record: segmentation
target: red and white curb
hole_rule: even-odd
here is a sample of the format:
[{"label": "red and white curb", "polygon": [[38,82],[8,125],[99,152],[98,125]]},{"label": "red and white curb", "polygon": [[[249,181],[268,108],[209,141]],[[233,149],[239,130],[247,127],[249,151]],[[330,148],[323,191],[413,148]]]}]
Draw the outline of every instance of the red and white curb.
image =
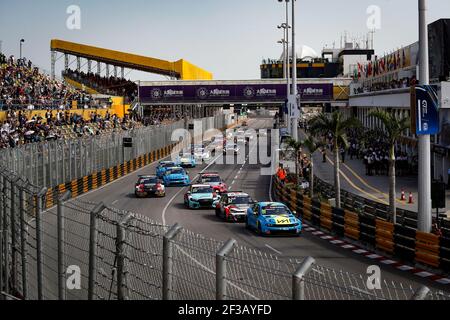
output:
[{"label": "red and white curb", "polygon": [[327,241],[334,245],[353,252],[354,253],[358,254],[382,264],[391,266],[399,270],[411,273],[419,277],[428,279],[436,282],[441,284],[448,285],[450,284],[450,279],[427,271],[422,269],[416,268],[369,251],[358,246],[350,243],[338,238],[325,233],[310,225],[306,223],[303,223],[305,231],[310,233],[315,236]]}]

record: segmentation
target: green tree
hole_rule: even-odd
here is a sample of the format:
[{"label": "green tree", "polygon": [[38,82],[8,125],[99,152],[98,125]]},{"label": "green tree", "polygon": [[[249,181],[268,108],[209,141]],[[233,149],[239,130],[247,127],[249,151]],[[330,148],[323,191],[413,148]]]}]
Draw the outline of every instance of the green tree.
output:
[{"label": "green tree", "polygon": [[310,132],[314,135],[330,136],[333,142],[334,148],[334,179],[336,199],[336,205],[339,209],[341,205],[340,170],[340,161],[339,152],[341,146],[347,149],[349,145],[346,133],[348,129],[357,127],[361,125],[359,121],[355,117],[345,119],[342,113],[338,111],[336,111],[331,114],[322,113],[310,120]]},{"label": "green tree", "polygon": [[292,138],[290,138],[290,139],[286,141],[286,153],[290,152],[293,156],[295,159],[295,182],[297,186],[298,184],[299,170],[299,160],[302,150],[302,143]]},{"label": "green tree", "polygon": [[300,143],[309,150],[310,156],[310,179],[309,183],[310,189],[310,197],[313,198],[314,196],[314,163],[313,154],[325,145],[321,142],[317,142],[310,136],[305,140]]},{"label": "green tree", "polygon": [[390,211],[393,223],[396,224],[396,162],[395,147],[399,139],[410,126],[410,117],[405,117],[398,119],[391,113],[387,112],[383,110],[377,110],[370,113],[369,116],[380,120],[384,126],[386,138],[388,142],[389,146],[389,195]]}]

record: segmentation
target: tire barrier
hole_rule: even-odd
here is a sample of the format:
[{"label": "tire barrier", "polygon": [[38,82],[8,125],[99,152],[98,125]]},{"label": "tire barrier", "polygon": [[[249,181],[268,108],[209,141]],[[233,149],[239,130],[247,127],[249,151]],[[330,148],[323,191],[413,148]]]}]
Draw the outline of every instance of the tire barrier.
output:
[{"label": "tire barrier", "polygon": [[154,162],[162,159],[170,155],[172,151],[176,146],[175,144],[169,146],[153,152],[149,154],[143,155],[136,159],[131,160],[124,164],[121,164],[100,172],[97,172],[93,174],[58,186],[47,191],[46,200],[46,208],[50,208],[56,205],[58,197],[67,191],[71,191],[73,199],[80,195],[99,188],[124,176],[148,165]]},{"label": "tire barrier", "polygon": [[395,245],[394,242],[394,224],[377,219],[376,218],[375,224],[376,222],[376,247],[379,249],[391,254],[394,254]]},{"label": "tire barrier", "polygon": [[368,216],[360,215],[359,219],[360,225],[360,240],[363,242],[367,243],[372,246],[375,247],[376,243],[376,227],[375,218]]},{"label": "tire barrier", "polygon": [[[374,204],[357,196],[352,196],[347,193],[347,198],[344,204],[344,209],[333,207],[329,204],[307,197],[300,191],[295,190],[293,184],[281,183],[277,177],[274,177],[274,196],[280,201],[288,205],[300,217],[315,226],[339,236],[347,238],[399,258],[403,261],[449,271],[450,267],[450,231],[445,228],[442,236],[420,232],[408,225],[396,224],[386,221],[388,216],[384,214],[382,204]],[[352,211],[360,207],[361,202],[365,205],[364,213],[359,214]],[[410,212],[404,211],[403,219],[409,219]],[[383,220],[377,217],[386,217]]]},{"label": "tire barrier", "polygon": [[396,224],[394,230],[395,255],[408,262],[413,262],[415,258],[415,244],[416,230],[408,227],[403,226]]},{"label": "tire barrier", "polygon": [[440,255],[441,261],[440,261],[442,269],[447,272],[450,272],[450,231],[444,231],[442,236],[440,240]]},{"label": "tire barrier", "polygon": [[432,266],[439,269],[440,263],[440,237],[436,235],[432,234],[425,233],[418,231],[416,233],[416,254],[415,259],[417,262]]},{"label": "tire barrier", "polygon": [[[367,214],[382,220],[388,220],[390,215],[389,212],[389,206],[351,193],[342,189],[341,194],[342,208],[352,211],[362,210]],[[417,213],[399,208],[397,210],[397,220],[400,224],[417,229]],[[327,198],[335,198],[334,188],[333,186],[317,177],[315,177],[315,191],[320,193]]]}]

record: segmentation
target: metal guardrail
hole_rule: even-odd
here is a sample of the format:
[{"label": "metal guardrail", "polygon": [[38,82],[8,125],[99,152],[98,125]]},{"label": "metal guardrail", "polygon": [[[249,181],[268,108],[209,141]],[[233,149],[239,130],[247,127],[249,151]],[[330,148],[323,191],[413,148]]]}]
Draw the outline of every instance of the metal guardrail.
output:
[{"label": "metal guardrail", "polygon": [[[389,210],[389,206],[386,205],[342,190],[341,193],[341,200],[343,208],[364,213],[371,216],[384,220],[389,220],[390,216]],[[413,228],[417,228],[417,213],[399,208],[397,208],[397,222],[402,225]],[[335,198],[335,190],[334,186],[315,176],[315,191],[321,194],[328,199]]]},{"label": "metal guardrail", "polygon": [[[28,177],[32,184],[52,188],[64,183],[79,179],[126,162],[165,147],[171,145],[172,132],[178,129],[185,128],[185,121],[179,121],[169,125],[144,127],[125,131],[119,130],[106,135],[65,140],[48,141],[23,145],[19,147],[0,150],[0,163],[19,175]],[[223,115],[195,120],[201,122],[204,130],[226,127],[227,118]],[[133,148],[124,148],[122,139],[127,137],[133,138]]]},{"label": "metal guardrail", "polygon": [[442,236],[417,231],[417,229],[406,226],[399,223],[395,224],[379,218],[374,215],[355,211],[356,207],[344,208],[336,208],[325,202],[321,202],[317,199],[312,199],[298,190],[294,190],[293,185],[282,184],[276,177],[273,184],[276,197],[288,205],[304,219],[321,228],[341,237],[346,237],[372,249],[380,250],[403,261],[427,266],[431,268],[439,269],[450,272],[450,230],[443,229]]}]

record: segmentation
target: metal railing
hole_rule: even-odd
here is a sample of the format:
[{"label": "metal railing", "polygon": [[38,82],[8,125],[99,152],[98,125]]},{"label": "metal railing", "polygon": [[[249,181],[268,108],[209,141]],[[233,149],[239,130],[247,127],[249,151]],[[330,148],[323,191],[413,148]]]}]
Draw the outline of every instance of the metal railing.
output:
[{"label": "metal railing", "polygon": [[[0,150],[0,163],[18,175],[27,177],[32,184],[51,188],[90,175],[137,158],[142,155],[146,154],[172,144],[172,132],[177,129],[186,128],[187,122],[179,121],[172,124],[137,128],[128,131],[114,130],[110,134],[66,140],[47,141],[39,143],[28,144],[15,148]],[[221,129],[230,124],[227,117],[223,115],[195,120],[202,122],[202,126],[205,131],[214,128]],[[133,148],[124,148],[122,139],[127,137],[133,138]]]}]

